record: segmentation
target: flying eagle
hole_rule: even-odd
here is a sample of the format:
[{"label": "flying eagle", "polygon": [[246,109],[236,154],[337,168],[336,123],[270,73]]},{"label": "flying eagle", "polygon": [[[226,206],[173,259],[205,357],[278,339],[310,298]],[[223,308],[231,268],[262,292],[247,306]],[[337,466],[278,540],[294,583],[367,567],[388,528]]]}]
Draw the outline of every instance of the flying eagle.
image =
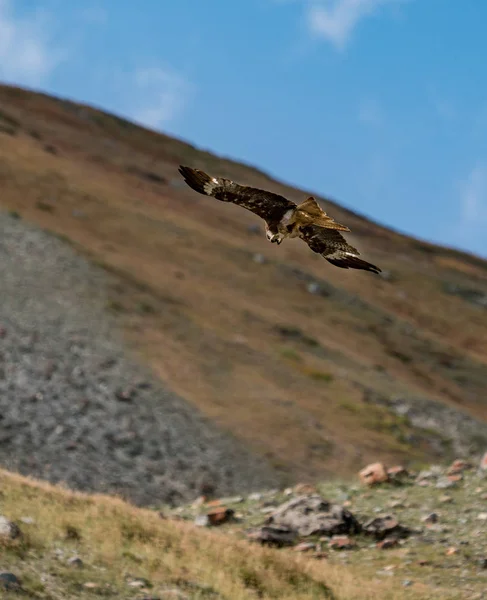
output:
[{"label": "flying eagle", "polygon": [[247,209],[264,219],[267,239],[273,243],[280,244],[284,238],[293,238],[298,237],[305,241],[313,251],[320,254],[328,261],[337,267],[367,270],[379,274],[381,269],[359,258],[359,251],[347,243],[340,231],[351,231],[348,227],[339,224],[324,212],[313,197],[308,198],[298,205],[282,196],[268,191],[238,184],[228,179],[210,176],[203,171],[180,165],[179,171],[188,185],[194,190],[205,195],[212,196],[221,201],[234,203]]}]

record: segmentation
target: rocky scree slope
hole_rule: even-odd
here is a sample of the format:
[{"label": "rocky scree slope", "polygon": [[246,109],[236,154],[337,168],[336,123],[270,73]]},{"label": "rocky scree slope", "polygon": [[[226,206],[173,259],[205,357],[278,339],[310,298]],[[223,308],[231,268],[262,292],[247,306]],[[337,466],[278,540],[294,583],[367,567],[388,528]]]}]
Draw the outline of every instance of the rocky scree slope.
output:
[{"label": "rocky scree slope", "polygon": [[277,481],[272,471],[228,435],[223,434],[194,408],[166,388],[125,350],[114,321],[106,309],[109,275],[89,263],[64,242],[0,212],[0,465],[55,482],[63,481],[73,488],[119,493],[137,503],[178,502],[194,498],[202,488],[227,492],[252,488]]}]

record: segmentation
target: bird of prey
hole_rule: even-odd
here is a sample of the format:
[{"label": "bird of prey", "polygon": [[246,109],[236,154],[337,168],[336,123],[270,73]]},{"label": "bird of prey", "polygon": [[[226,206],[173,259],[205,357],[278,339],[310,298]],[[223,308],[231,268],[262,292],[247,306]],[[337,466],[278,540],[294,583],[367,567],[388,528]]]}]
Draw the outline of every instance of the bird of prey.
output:
[{"label": "bird of prey", "polygon": [[280,244],[284,238],[302,238],[314,252],[322,255],[329,263],[341,268],[360,269],[377,273],[381,272],[380,268],[359,258],[359,251],[347,243],[340,231],[351,231],[348,227],[341,225],[325,213],[313,197],[309,197],[298,205],[284,197],[275,193],[239,184],[221,177],[213,177],[200,170],[181,165],[178,170],[188,185],[195,191],[215,198],[221,201],[234,203],[247,209],[264,219],[267,239],[273,243]]}]

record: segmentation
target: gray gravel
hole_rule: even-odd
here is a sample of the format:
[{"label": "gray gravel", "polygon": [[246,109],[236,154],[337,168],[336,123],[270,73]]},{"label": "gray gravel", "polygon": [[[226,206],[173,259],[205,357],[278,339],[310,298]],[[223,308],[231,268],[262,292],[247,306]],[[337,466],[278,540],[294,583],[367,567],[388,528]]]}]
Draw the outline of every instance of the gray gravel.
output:
[{"label": "gray gravel", "polygon": [[177,503],[190,500],[199,494],[203,485],[211,484],[219,495],[276,485],[276,478],[271,468],[249,453],[236,441],[219,431],[202,417],[195,408],[167,389],[124,348],[114,320],[106,311],[108,274],[78,255],[63,241],[0,212],[0,464],[7,468],[56,482],[64,482],[72,488],[117,493],[138,504]]}]

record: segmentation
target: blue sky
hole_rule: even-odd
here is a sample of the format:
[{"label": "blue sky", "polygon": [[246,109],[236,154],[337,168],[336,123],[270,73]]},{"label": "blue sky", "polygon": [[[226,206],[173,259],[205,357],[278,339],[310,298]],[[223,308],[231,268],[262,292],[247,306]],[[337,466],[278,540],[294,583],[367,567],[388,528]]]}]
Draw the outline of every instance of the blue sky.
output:
[{"label": "blue sky", "polygon": [[0,79],[102,107],[221,154],[256,165],[277,178],[331,198],[382,223],[424,239],[467,250],[487,257],[487,34],[487,3],[480,0],[171,0],[88,0],[76,3],[63,0],[0,0]]}]

